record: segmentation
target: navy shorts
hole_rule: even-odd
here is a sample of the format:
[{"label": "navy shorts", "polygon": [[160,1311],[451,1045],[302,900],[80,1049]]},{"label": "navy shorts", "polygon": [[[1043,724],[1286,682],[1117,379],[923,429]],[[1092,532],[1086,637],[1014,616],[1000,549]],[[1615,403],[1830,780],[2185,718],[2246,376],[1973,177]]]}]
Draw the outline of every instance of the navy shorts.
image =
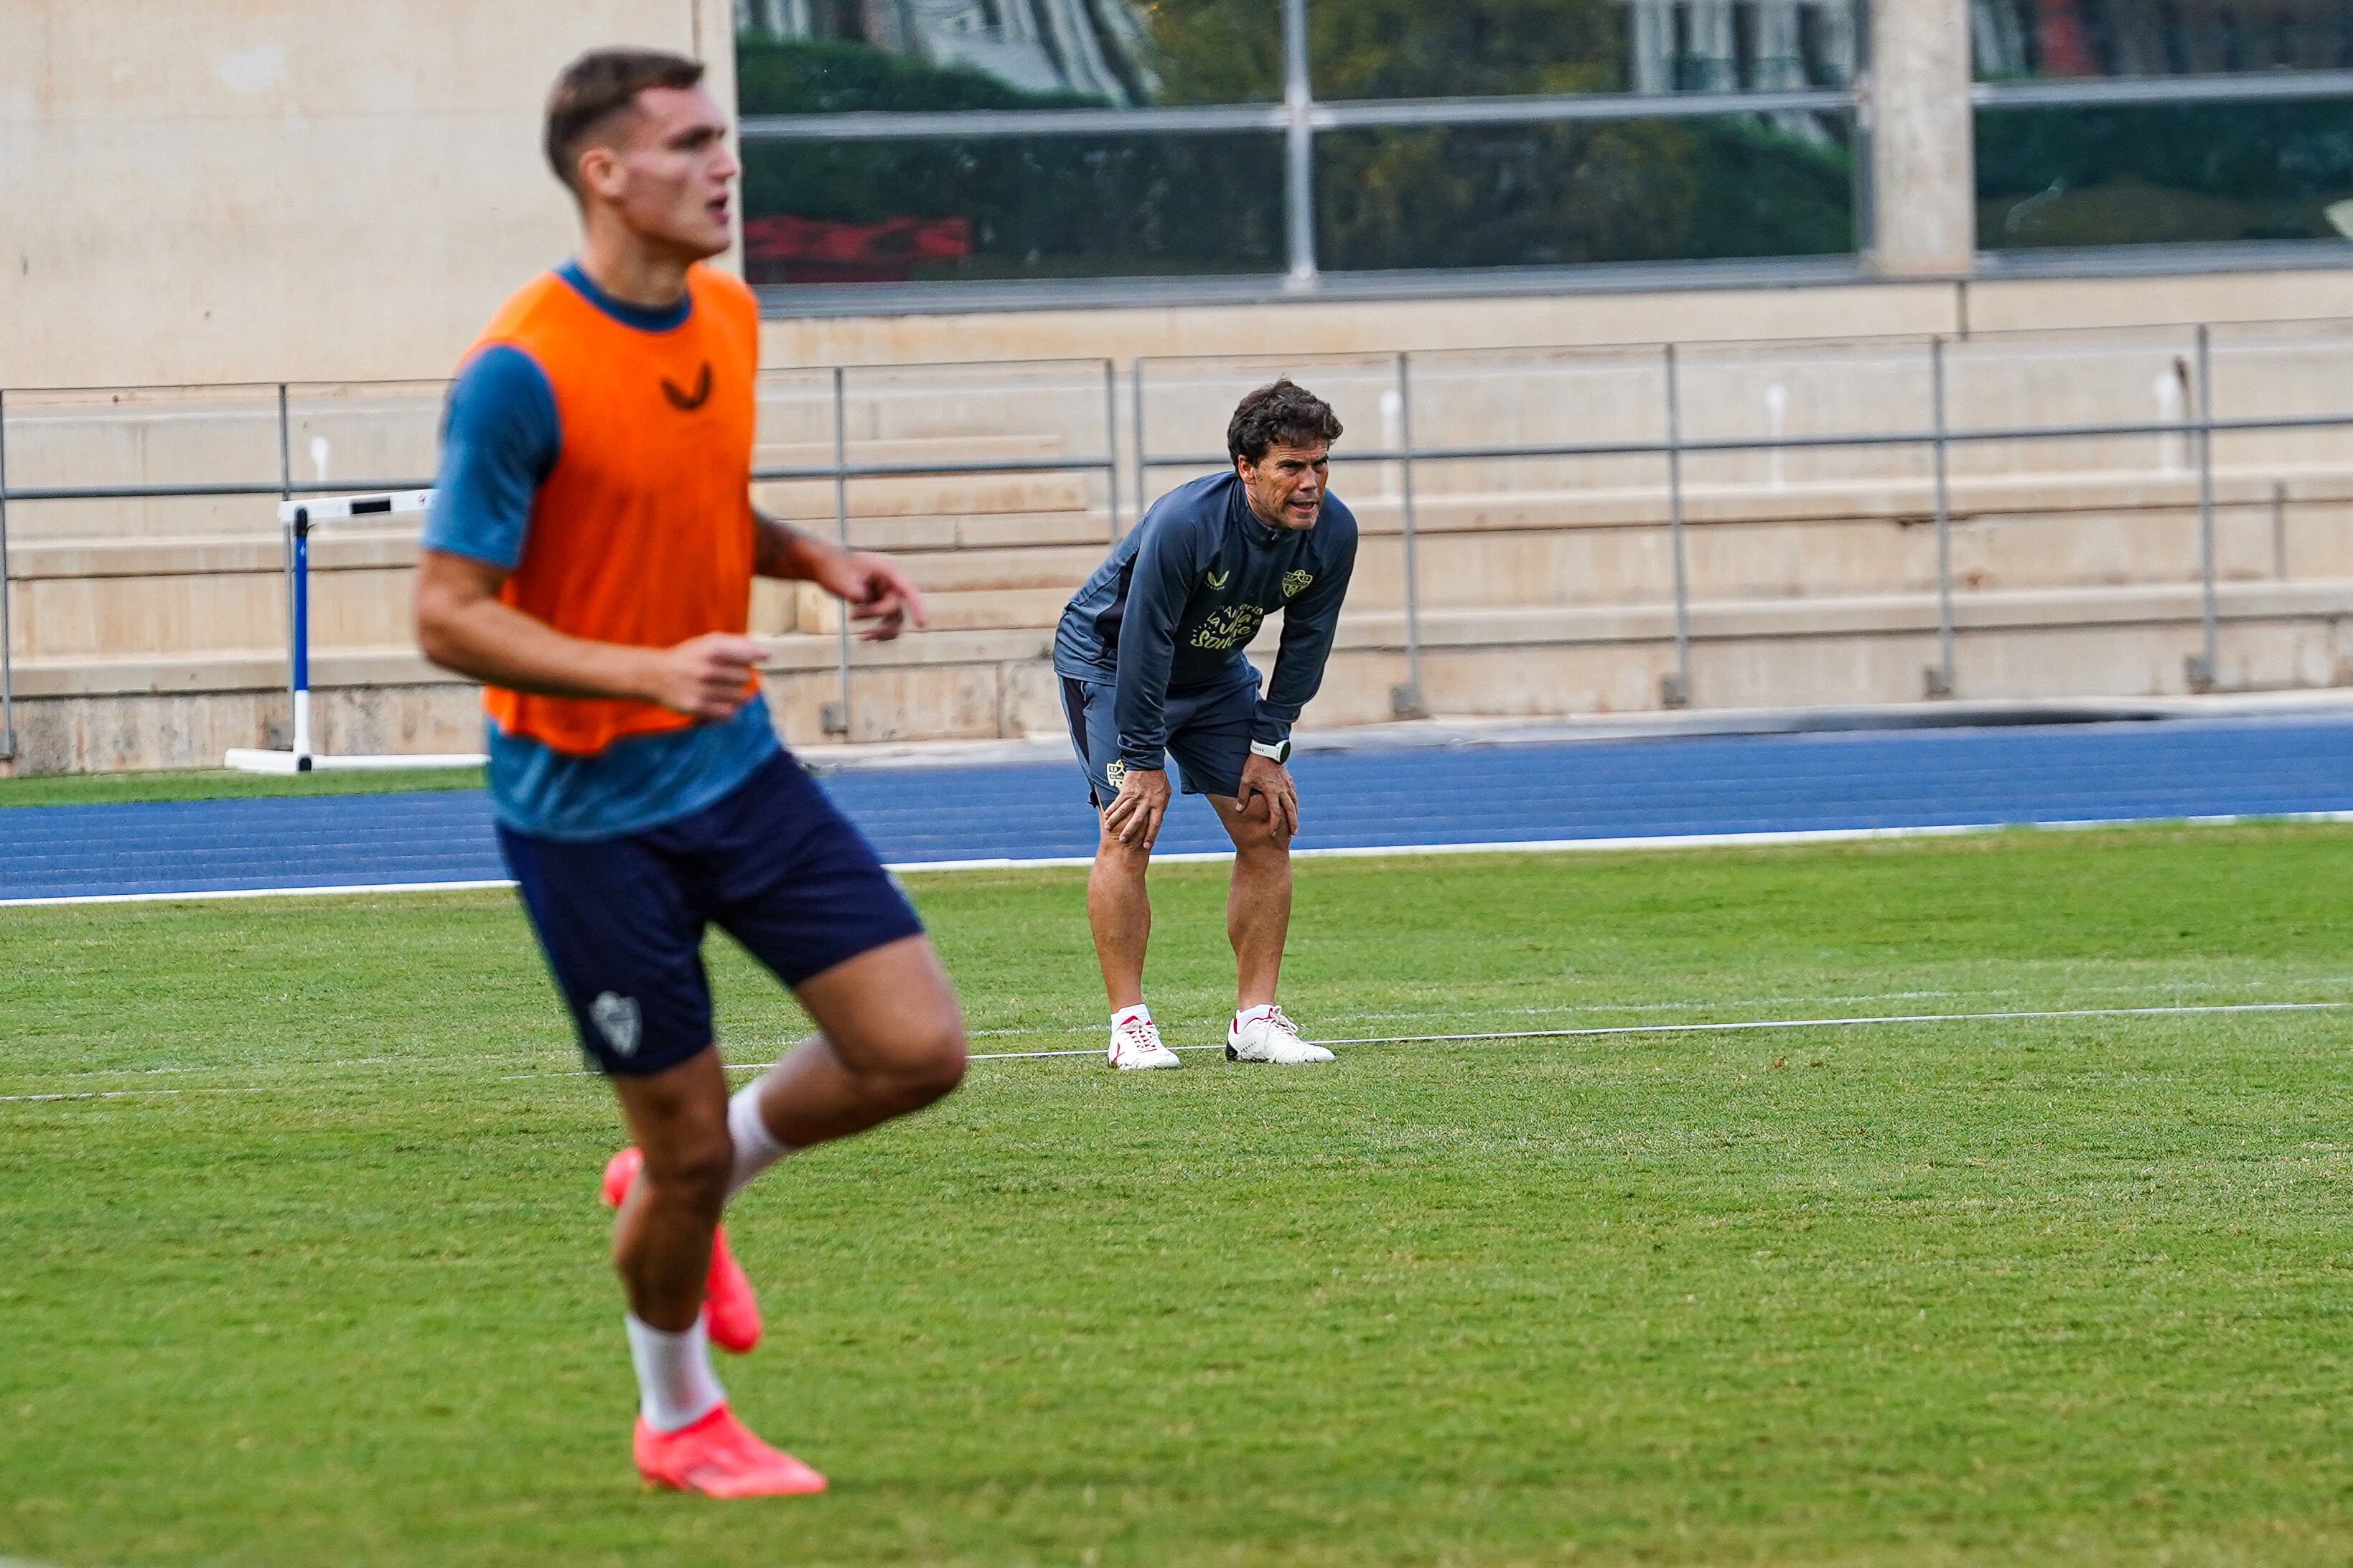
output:
[{"label": "navy shorts", "polygon": [[[1185,794],[1237,796],[1260,697],[1260,679],[1255,668],[1229,684],[1190,690],[1171,689],[1165,699],[1166,752],[1176,763]],[[1125,769],[1113,709],[1113,687],[1064,677],[1061,682],[1064,709],[1074,749],[1088,779],[1091,804],[1103,807],[1117,795]]]},{"label": "navy shorts", "polygon": [[707,927],[716,923],[789,987],[865,952],[921,931],[920,920],[866,841],[797,762],[781,752],[712,806],[642,833],[592,842],[557,842],[500,827],[500,845],[592,1067],[630,1076],[658,1072],[690,1058],[713,1042],[712,1005],[700,948]]}]

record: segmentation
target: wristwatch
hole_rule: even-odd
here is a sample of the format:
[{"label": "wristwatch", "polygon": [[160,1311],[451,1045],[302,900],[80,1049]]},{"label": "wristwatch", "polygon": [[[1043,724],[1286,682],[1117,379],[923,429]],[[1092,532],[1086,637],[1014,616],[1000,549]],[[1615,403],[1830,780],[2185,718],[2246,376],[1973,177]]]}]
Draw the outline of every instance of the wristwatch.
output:
[{"label": "wristwatch", "polygon": [[1286,763],[1293,749],[1293,742],[1287,738],[1276,742],[1269,743],[1253,739],[1250,743],[1250,751],[1253,755],[1274,762],[1279,765]]}]

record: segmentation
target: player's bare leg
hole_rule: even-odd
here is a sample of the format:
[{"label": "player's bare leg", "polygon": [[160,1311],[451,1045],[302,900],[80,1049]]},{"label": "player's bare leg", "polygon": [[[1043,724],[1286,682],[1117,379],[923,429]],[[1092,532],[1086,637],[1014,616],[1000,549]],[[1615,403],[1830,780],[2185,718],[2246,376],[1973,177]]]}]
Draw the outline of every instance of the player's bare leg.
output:
[{"label": "player's bare leg", "polygon": [[716,1049],[708,1049],[672,1068],[639,1078],[612,1079],[643,1163],[621,1202],[615,1235],[615,1258],[629,1300],[628,1334],[642,1395],[632,1450],[640,1474],[658,1484],[723,1497],[822,1492],[826,1480],[808,1467],[760,1441],[736,1421],[712,1371],[702,1317],[704,1283],[733,1163],[723,1074]]},{"label": "player's bare leg", "polygon": [[915,935],[885,944],[836,965],[800,984],[795,993],[820,1031],[786,1054],[750,1090],[765,1129],[779,1145],[795,1150],[849,1136],[932,1104],[959,1085],[966,1067],[966,1035],[955,996],[927,939]]},{"label": "player's bare leg", "polygon": [[1290,825],[1278,819],[1267,795],[1252,794],[1247,804],[1229,796],[1210,796],[1219,821],[1234,845],[1236,853],[1228,901],[1228,932],[1237,963],[1237,1008],[1227,1043],[1228,1058],[1296,1065],[1333,1060],[1332,1052],[1300,1040],[1296,1029],[1275,1004],[1293,902]]},{"label": "player's bare leg", "polygon": [[615,1231],[615,1261],[634,1313],[643,1323],[670,1333],[691,1328],[701,1310],[715,1228],[726,1198],[733,1155],[726,1122],[728,1091],[718,1051],[712,1048],[664,1071],[639,1078],[614,1077],[612,1082],[644,1164],[619,1207]]}]

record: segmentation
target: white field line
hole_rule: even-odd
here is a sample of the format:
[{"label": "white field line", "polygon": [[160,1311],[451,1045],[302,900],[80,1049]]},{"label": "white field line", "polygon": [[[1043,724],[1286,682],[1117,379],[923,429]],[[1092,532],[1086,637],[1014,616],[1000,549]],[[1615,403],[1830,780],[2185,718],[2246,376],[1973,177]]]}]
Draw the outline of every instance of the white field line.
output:
[{"label": "white field line", "polygon": [[[1595,1038],[1640,1035],[1664,1036],[1761,1031],[2104,1018],[2137,1018],[2337,1011],[2353,1005],[2353,1002],[2322,1001],[1985,1012],[1627,1025],[1558,1030],[1520,1030],[1445,1035],[1378,1037],[1314,1042],[1330,1046],[1426,1045],[1527,1039]],[[0,1104],[165,1097],[222,1093],[286,1092],[265,1085],[216,1089],[98,1090],[0,1095]],[[968,1059],[980,1062],[1086,1058],[1100,1054],[1097,1047],[975,1054]],[[501,1074],[501,1082],[592,1076],[584,1068],[565,1072]],[[765,1071],[773,1062],[723,1063],[726,1071]],[[1178,1051],[1219,1050],[1219,1045],[1172,1047]]]},{"label": "white field line", "polygon": [[[1993,822],[1978,824],[1505,841],[1463,844],[1377,846],[1294,849],[1293,859],[1353,858],[1748,847],[1947,837],[2024,830],[2064,832],[2158,826],[2225,826],[2270,824],[2353,824],[2353,810],[2270,814],[2084,819],[2035,823]],[[512,879],[491,879],[86,895],[0,899],[0,909],[83,905],[504,889],[515,886]],[[1093,860],[1089,857],[998,858],[889,863],[885,868],[899,874],[1089,868]],[[1163,865],[1230,861],[1232,850],[1156,854],[1153,860]]]},{"label": "white field line", "polygon": [[[1548,1030],[1529,1029],[1463,1034],[1322,1039],[1312,1042],[1322,1046],[1421,1045],[1534,1039],[1594,1038],[1639,1035],[1667,1035],[2012,1021],[2040,1021],[2102,1017],[2116,1018],[2328,1011],[2353,1005],[2345,1002],[2327,1001],[1938,1014],[1629,1025]],[[973,1054],[972,1061],[1013,1060],[1095,1056],[1101,1052],[1092,1049]],[[1216,1050],[1219,1046],[1179,1046],[1173,1050]],[[752,1067],[729,1064],[730,1070],[759,1070]]]},{"label": "white field line", "polygon": [[[1770,1027],[1802,1027],[1813,1023],[1862,1023],[2158,1015],[2202,1012],[2324,1010],[2353,1005],[2343,1001],[2284,1003],[2177,1004],[2127,1008],[1960,1013],[1883,1018],[1616,1026],[1568,1030],[1511,1030],[1469,1035],[1369,1037],[1320,1040],[1325,1046],[1586,1037],[1620,1033],[1725,1032]],[[1962,996],[1995,997],[2018,994],[2016,986],[1969,991],[1915,990],[1891,993],[1777,995],[1654,1003],[1603,1003],[1339,1014],[1339,1021],[1359,1023],[1445,1017],[1465,1010],[1526,1017],[1601,1013],[1635,1014],[1803,1003],[1856,1003]],[[507,1064],[514,1058],[503,1053],[459,1056],[341,1058],[323,1060],[291,1059],[271,1065],[293,1075],[369,1067],[441,1069]],[[49,1082],[222,1073],[249,1069],[254,1062],[70,1069],[49,1077]],[[177,1094],[179,1089],[60,1090],[0,1096],[0,1103]],[[971,1037],[1047,1037],[1101,1034],[1103,1025],[971,1030]],[[2089,994],[2177,994],[2198,987],[2177,981],[2150,984],[2069,987]],[[969,1060],[1013,1060],[1093,1055],[1092,1049],[976,1053]],[[2255,985],[2332,986],[2353,984],[2353,976],[2326,975]],[[501,1074],[501,1081],[590,1075],[575,1070]],[[769,1063],[723,1063],[727,1071],[762,1071]],[[1177,1051],[1220,1048],[1214,1046],[1177,1046]],[[797,1035],[776,1041],[780,1049],[797,1042]],[[265,1092],[259,1086],[237,1092]]]}]

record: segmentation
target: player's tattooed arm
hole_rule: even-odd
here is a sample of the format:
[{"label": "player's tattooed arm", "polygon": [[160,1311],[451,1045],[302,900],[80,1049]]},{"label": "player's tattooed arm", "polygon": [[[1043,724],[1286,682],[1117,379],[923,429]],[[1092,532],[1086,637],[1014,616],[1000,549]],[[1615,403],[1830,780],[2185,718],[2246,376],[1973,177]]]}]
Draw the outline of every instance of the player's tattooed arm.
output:
[{"label": "player's tattooed arm", "polygon": [[794,528],[754,507],[750,510],[755,531],[754,571],[763,577],[813,582],[849,604],[852,619],[868,623],[861,635],[865,640],[889,640],[899,636],[910,620],[919,629],[927,624],[922,595],[906,571],[885,555],[849,550]]}]

